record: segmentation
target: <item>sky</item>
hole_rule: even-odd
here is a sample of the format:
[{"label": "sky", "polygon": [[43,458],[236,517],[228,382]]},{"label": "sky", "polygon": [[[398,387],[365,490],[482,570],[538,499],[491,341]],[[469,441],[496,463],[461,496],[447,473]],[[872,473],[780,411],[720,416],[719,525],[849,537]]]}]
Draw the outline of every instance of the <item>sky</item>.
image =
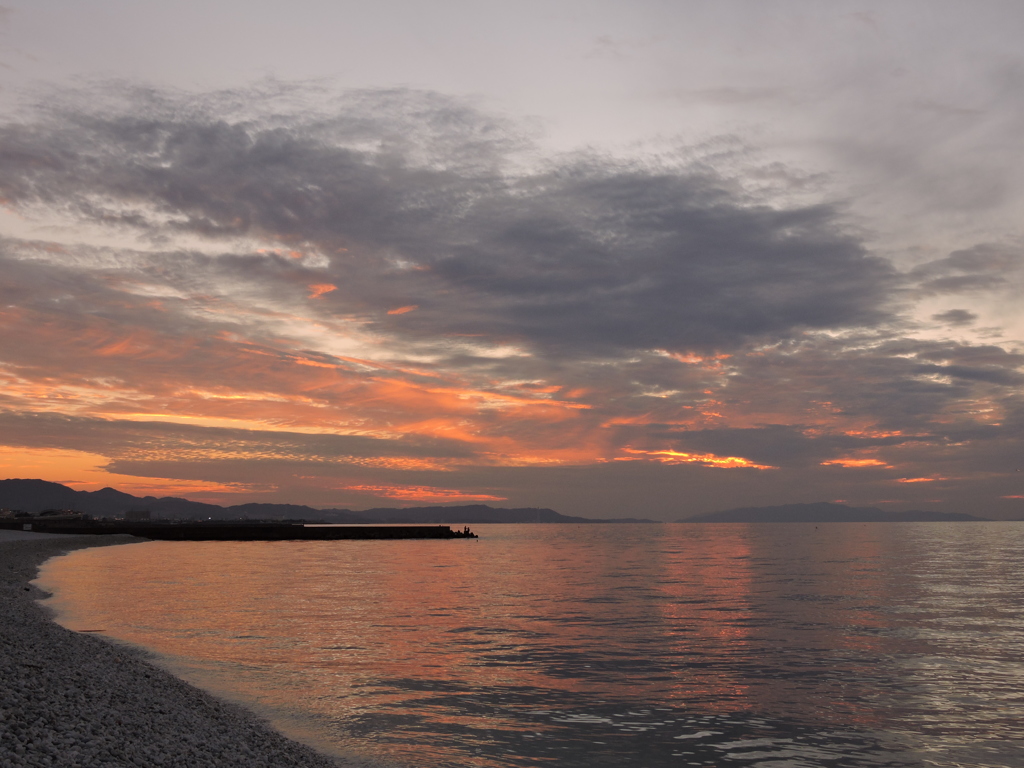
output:
[{"label": "sky", "polygon": [[0,477],[39,477],[88,491],[110,486],[138,495],[172,495],[216,503],[283,502],[342,508],[480,503],[553,508],[567,515],[672,519],[731,507],[826,501],[894,510],[925,509],[999,516],[1024,515],[1024,237],[1024,6],[1017,2],[619,1],[239,1],[5,0],[0,16]]}]

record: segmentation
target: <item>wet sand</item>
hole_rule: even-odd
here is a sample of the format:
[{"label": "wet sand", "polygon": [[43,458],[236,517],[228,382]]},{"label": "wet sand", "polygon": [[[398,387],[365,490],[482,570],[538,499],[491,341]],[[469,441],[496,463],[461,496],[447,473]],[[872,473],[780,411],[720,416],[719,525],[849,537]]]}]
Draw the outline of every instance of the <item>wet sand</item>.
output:
[{"label": "wet sand", "polygon": [[166,766],[200,768],[243,766],[254,768],[336,768],[344,764],[280,735],[254,714],[198,690],[151,663],[142,651],[114,644],[95,636],[72,632],[54,623],[47,611],[36,602],[47,595],[30,584],[44,560],[74,549],[142,541],[129,536],[74,536],[0,531],[0,768],[22,768],[26,766]]}]

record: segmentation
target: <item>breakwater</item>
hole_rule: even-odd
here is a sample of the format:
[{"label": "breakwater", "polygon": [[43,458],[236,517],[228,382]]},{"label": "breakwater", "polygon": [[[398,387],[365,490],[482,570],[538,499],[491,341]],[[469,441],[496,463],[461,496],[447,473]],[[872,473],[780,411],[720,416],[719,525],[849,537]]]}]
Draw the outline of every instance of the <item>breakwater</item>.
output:
[{"label": "breakwater", "polygon": [[280,522],[233,522],[221,521],[199,522],[145,522],[68,520],[49,520],[45,517],[11,518],[0,522],[0,529],[81,535],[108,535],[125,534],[153,540],[194,541],[278,541],[301,540],[369,540],[478,538],[467,528],[454,530],[448,525],[352,525],[339,526]]}]

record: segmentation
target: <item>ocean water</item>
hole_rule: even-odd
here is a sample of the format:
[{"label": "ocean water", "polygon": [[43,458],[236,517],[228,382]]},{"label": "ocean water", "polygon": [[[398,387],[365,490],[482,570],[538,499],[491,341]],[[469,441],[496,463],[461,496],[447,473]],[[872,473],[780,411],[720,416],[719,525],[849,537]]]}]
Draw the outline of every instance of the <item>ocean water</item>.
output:
[{"label": "ocean water", "polygon": [[288,734],[367,765],[448,768],[454,766],[756,766],[760,768],[819,766],[1024,766],[1024,523],[909,523],[905,524],[643,525],[551,525],[477,526],[479,541],[161,542],[77,551],[47,563],[40,577],[63,624],[149,648],[184,679],[260,711]]}]

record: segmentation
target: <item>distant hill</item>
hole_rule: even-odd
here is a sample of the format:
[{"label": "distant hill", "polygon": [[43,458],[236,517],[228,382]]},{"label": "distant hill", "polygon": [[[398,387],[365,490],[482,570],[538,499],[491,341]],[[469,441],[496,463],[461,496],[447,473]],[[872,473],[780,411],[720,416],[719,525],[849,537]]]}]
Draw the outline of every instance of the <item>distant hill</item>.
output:
[{"label": "distant hill", "polygon": [[100,516],[116,516],[130,510],[149,509],[154,516],[201,519],[216,517],[224,511],[222,507],[171,497],[158,498],[150,496],[141,498],[109,488],[93,492],[75,490],[58,483],[32,479],[0,479],[0,508],[34,512],[50,509],[68,509]]},{"label": "distant hill", "polygon": [[685,523],[775,523],[798,522],[823,523],[828,522],[924,522],[947,521],[981,521],[987,519],[963,513],[948,513],[916,510],[900,512],[888,512],[872,507],[854,507],[826,502],[797,504],[762,507],[746,507],[698,515],[677,521]]},{"label": "distant hill", "polygon": [[479,505],[414,507],[408,508],[378,508],[362,511],[343,509],[319,509],[302,505],[254,503],[225,507],[174,497],[138,497],[109,488],[92,492],[75,490],[61,484],[41,480],[9,479],[0,481],[0,509],[11,509],[34,513],[49,509],[67,509],[99,516],[118,517],[131,510],[148,510],[155,519],[284,519],[318,521],[333,523],[408,523],[466,524],[497,523],[653,523],[658,521],[633,518],[595,519],[562,515],[550,509],[527,508],[505,509]]}]

